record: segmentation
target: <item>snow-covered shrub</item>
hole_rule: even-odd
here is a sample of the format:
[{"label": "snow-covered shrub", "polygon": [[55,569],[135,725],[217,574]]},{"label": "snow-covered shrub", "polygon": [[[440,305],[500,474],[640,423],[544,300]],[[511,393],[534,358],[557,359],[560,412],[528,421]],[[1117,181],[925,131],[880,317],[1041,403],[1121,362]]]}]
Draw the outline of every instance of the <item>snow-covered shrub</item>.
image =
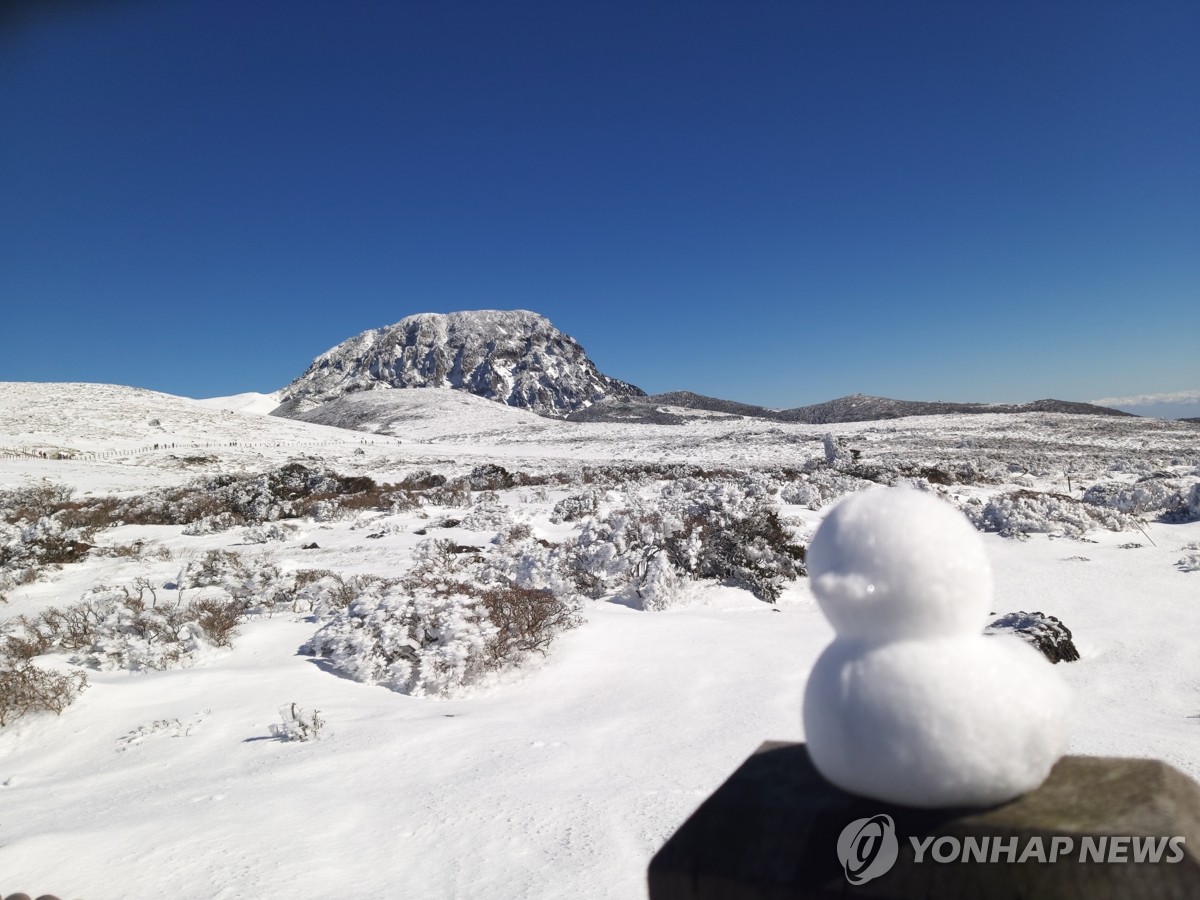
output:
[{"label": "snow-covered shrub", "polygon": [[977,461],[969,460],[940,461],[935,464],[917,464],[898,462],[891,467],[894,477],[885,476],[877,481],[890,484],[901,478],[925,482],[931,485],[947,486],[961,484],[998,483],[1008,479],[999,466],[989,465],[984,461]]},{"label": "snow-covered shrub", "polygon": [[515,664],[534,653],[545,654],[553,640],[562,632],[580,624],[576,605],[546,589],[526,587],[511,583],[486,585],[479,595],[489,621],[496,630],[492,638],[486,642],[487,668],[496,669]]},{"label": "snow-covered shrub", "polygon": [[25,526],[53,518],[64,530],[74,530],[87,538],[101,528],[105,528],[112,524],[113,511],[118,503],[111,497],[90,497],[82,500],[74,498],[74,488],[48,481],[42,481],[35,484],[0,492],[0,522]]},{"label": "snow-covered shrub", "polygon": [[719,579],[749,590],[760,599],[775,602],[782,592],[783,584],[803,574],[804,550],[793,543],[776,510],[761,501],[739,507],[730,505],[724,496],[718,495],[695,503],[683,520],[681,530],[670,536],[666,548],[670,561],[682,572],[697,578]]},{"label": "snow-covered shrub", "polygon": [[593,514],[596,510],[601,494],[594,490],[591,490],[568,496],[558,501],[551,510],[550,520],[553,523],[573,522]]},{"label": "snow-covered shrub", "polygon": [[643,611],[661,611],[677,604],[687,591],[688,579],[670,560],[667,553],[656,552],[646,561],[636,589]]},{"label": "snow-covered shrub", "polygon": [[458,554],[449,541],[426,541],[416,548],[414,566],[399,584],[386,584],[360,595],[313,636],[306,649],[327,659],[352,678],[413,695],[448,695],[479,681],[487,672],[518,665],[532,653],[544,653],[558,632],[578,624],[577,606],[571,598],[557,596],[551,591],[495,580],[495,572],[475,559]]},{"label": "snow-covered shrub", "polygon": [[421,496],[427,504],[456,508],[460,508],[470,506],[472,502],[471,492],[468,486],[462,482],[450,482],[443,485],[429,488]]},{"label": "snow-covered shrub", "polygon": [[419,469],[409,474],[398,483],[398,487],[415,492],[423,491],[446,484],[447,480],[446,476],[432,473],[427,469]]},{"label": "snow-covered shrub", "polygon": [[215,514],[203,516],[185,525],[182,534],[192,536],[201,536],[226,532],[239,525],[240,520],[227,510]]},{"label": "snow-covered shrub", "polygon": [[542,486],[537,486],[529,490],[521,491],[519,495],[520,502],[525,505],[538,504],[548,502],[549,498],[549,493],[546,487]]},{"label": "snow-covered shrub", "polygon": [[635,492],[631,492],[597,514],[584,519],[579,533],[569,548],[571,573],[577,589],[586,596],[598,598],[612,591],[636,597],[652,558],[663,549],[668,535],[674,528],[655,505],[647,502]]},{"label": "snow-covered shrub", "polygon": [[787,504],[803,506],[809,509],[818,510],[848,494],[870,486],[871,482],[849,475],[826,469],[818,469],[809,474],[802,475],[800,480],[785,486],[780,493],[780,502]]},{"label": "snow-covered shrub", "polygon": [[96,545],[92,547],[93,555],[102,557],[140,560],[150,558],[162,561],[168,561],[172,559],[173,555],[169,547],[156,543],[137,540],[129,544]]},{"label": "snow-covered shrub", "polygon": [[[23,521],[32,522],[74,509],[80,505],[73,502],[74,489],[68,486],[48,481],[43,481],[16,488],[0,491],[0,520],[15,523]],[[74,521],[72,525],[83,524]]]},{"label": "snow-covered shrub", "polygon": [[148,604],[145,588],[137,584],[119,587],[97,587],[86,593],[80,602],[63,608],[51,607],[35,617],[22,616],[4,625],[5,651],[10,658],[26,659],[49,652],[70,653],[70,662],[98,669],[163,669],[190,662],[202,649],[230,645],[241,606],[206,597],[192,602],[158,602],[154,596]]},{"label": "snow-covered shrub", "polygon": [[689,579],[716,579],[747,589],[760,598],[774,603],[785,583],[803,574],[803,548],[793,543],[774,506],[768,501],[769,490],[757,480],[731,481],[701,481],[688,477],[661,487],[657,495],[647,498],[631,491],[584,521],[571,551],[571,565],[578,589],[595,598],[612,590],[640,600],[644,608],[662,609],[679,596]]},{"label": "snow-covered shrub", "polygon": [[240,585],[250,574],[250,569],[240,554],[233,551],[214,549],[186,562],[178,576],[177,583],[181,588],[224,587],[235,584]]},{"label": "snow-covered shrub", "polygon": [[271,542],[281,542],[289,540],[295,537],[298,531],[296,526],[283,523],[273,522],[262,525],[247,528],[244,534],[244,542],[252,544],[263,544]]},{"label": "snow-covered shrub", "polygon": [[283,578],[279,590],[274,592],[273,596],[286,598],[294,612],[312,614],[319,618],[327,618],[344,610],[357,598],[368,595],[378,596],[382,591],[397,584],[398,580],[370,574],[362,574],[346,577],[328,570],[306,570],[297,571]]},{"label": "snow-covered shrub", "polygon": [[460,521],[460,526],[468,530],[485,532],[492,531],[497,532],[505,528],[513,522],[513,514],[509,508],[497,500],[484,499],[476,503],[472,510]]},{"label": "snow-covered shrub", "polygon": [[549,591],[558,597],[567,598],[574,604],[577,590],[570,568],[570,556],[566,547],[535,538],[529,525],[518,523],[497,535],[493,542],[494,551],[472,563],[478,579],[489,584],[512,584],[522,588]]},{"label": "snow-covered shrub", "polygon": [[1076,661],[1080,659],[1079,651],[1074,644],[1072,632],[1057,617],[1037,611],[1033,612],[1017,611],[994,619],[984,630],[984,634],[1012,634],[1027,642],[1041,653],[1052,664]]},{"label": "snow-covered shrub", "polygon": [[343,476],[329,469],[308,467],[299,463],[289,463],[281,468],[257,475],[223,474],[200,479],[181,487],[155,491],[117,504],[113,523],[194,525],[193,533],[206,533],[244,524],[252,525],[312,515],[315,507],[322,504],[326,518],[334,518],[365,509],[391,509],[396,502],[407,502],[404,491],[390,485],[380,485],[366,476]]},{"label": "snow-covered shrub", "polygon": [[281,723],[268,726],[271,735],[287,742],[306,742],[319,740],[325,724],[324,720],[320,718],[319,710],[305,711],[294,702],[280,708]]},{"label": "snow-covered shrub", "polygon": [[1160,479],[1146,478],[1132,485],[1118,482],[1103,482],[1091,485],[1082,496],[1083,502],[1095,506],[1111,508],[1134,516],[1175,509],[1183,505],[1183,497],[1179,489]]},{"label": "snow-covered shrub", "polygon": [[240,601],[247,610],[256,607],[268,607],[288,600],[286,579],[278,567],[261,559],[247,559],[236,552],[225,550],[210,550],[201,556],[188,561],[180,571],[177,582],[180,589],[214,588],[231,598]]},{"label": "snow-covered shrub", "polygon": [[351,530],[369,530],[373,533],[367,537],[382,537],[386,535],[401,534],[407,531],[407,523],[393,520],[386,517],[382,517],[372,514],[364,514],[357,518],[350,526]]},{"label": "snow-covered shrub", "polygon": [[1030,533],[1059,533],[1074,537],[1081,537],[1093,528],[1102,528],[1113,531],[1133,530],[1137,521],[1130,516],[1117,510],[1083,503],[1065,495],[1020,489],[991,498],[987,503],[967,503],[963,510],[979,530],[1009,536]]},{"label": "snow-covered shrub", "polygon": [[826,465],[833,467],[845,462],[849,459],[845,448],[843,439],[836,438],[831,432],[827,432],[823,438],[823,446]]},{"label": "snow-covered shrub", "polygon": [[1177,562],[1177,566],[1184,572],[1189,572],[1200,571],[1200,551],[1193,551],[1180,558]]},{"label": "snow-covered shrub", "polygon": [[496,632],[478,598],[456,592],[437,594],[392,587],[378,597],[364,594],[317,632],[306,646],[312,653],[329,659],[335,667],[358,681],[381,684],[399,692],[418,696],[447,694],[478,679],[485,670],[485,644]]},{"label": "snow-covered shrub", "polygon": [[503,467],[495,464],[488,463],[476,467],[472,470],[467,479],[469,487],[476,491],[495,491],[513,487],[515,483],[514,476]]},{"label": "snow-covered shrub", "polygon": [[86,557],[91,547],[92,529],[67,526],[61,512],[31,520],[20,519],[16,524],[0,521],[0,593],[14,586],[32,582],[45,570],[80,561]]}]

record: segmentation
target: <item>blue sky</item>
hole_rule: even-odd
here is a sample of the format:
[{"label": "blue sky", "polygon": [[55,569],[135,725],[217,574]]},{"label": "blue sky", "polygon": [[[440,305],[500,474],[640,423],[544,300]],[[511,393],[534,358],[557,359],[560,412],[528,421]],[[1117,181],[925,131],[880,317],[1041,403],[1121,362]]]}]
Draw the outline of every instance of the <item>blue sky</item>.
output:
[{"label": "blue sky", "polygon": [[676,389],[787,407],[859,392],[913,399],[1003,401],[1200,395],[1200,53],[1200,4],[1188,2],[685,2],[245,2],[241,0],[115,0],[103,3],[28,3],[0,19],[0,380],[77,380],[123,383],[199,397],[281,387],[315,355],[351,335],[419,312],[482,308],[535,309],[579,340],[603,370],[653,392]]}]

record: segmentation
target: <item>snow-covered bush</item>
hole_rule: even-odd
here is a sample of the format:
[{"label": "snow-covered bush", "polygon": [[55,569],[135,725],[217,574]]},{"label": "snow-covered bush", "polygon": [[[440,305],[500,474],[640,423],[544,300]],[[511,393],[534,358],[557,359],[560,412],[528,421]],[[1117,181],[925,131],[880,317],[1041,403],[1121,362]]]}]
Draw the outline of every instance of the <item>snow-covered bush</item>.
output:
[{"label": "snow-covered bush", "polygon": [[418,696],[447,694],[479,678],[485,670],[485,644],[496,632],[478,598],[461,593],[433,594],[392,587],[379,596],[362,595],[314,635],[307,646],[309,652],[329,659],[335,667],[356,680],[385,685],[393,690]]},{"label": "snow-covered bush", "polygon": [[516,483],[514,477],[504,467],[489,463],[474,467],[467,479],[469,487],[476,491],[494,491],[510,488]]},{"label": "snow-covered bush", "polygon": [[240,554],[233,551],[213,549],[200,556],[187,561],[181,570],[176,583],[182,588],[216,587],[231,588],[235,585],[239,585],[250,576],[250,569]]},{"label": "snow-covered bush", "polygon": [[596,510],[601,494],[594,490],[591,490],[568,496],[558,501],[551,510],[550,520],[553,523],[573,522],[593,514]]},{"label": "snow-covered bush", "polygon": [[191,536],[200,536],[225,532],[239,525],[240,520],[227,510],[211,515],[206,515],[186,524],[183,529],[183,534]]},{"label": "snow-covered bush", "polygon": [[836,438],[831,432],[827,432],[823,438],[823,446],[826,465],[833,467],[845,462],[849,459],[845,447],[845,443],[843,439]]},{"label": "snow-covered bush", "polygon": [[586,596],[598,598],[608,593],[629,594],[636,598],[653,557],[663,550],[668,534],[681,525],[669,523],[655,504],[646,501],[637,492],[629,492],[593,515],[584,519],[579,533],[568,549],[570,570],[577,589]]},{"label": "snow-covered bush", "polygon": [[804,550],[793,543],[776,510],[760,500],[735,504],[721,493],[696,500],[687,511],[680,531],[670,536],[666,548],[670,561],[682,572],[693,577],[719,579],[750,590],[757,598],[773,602],[779,598],[784,583],[794,579],[803,573]]},{"label": "snow-covered bush", "polygon": [[206,594],[237,602],[243,612],[261,611],[282,604],[290,604],[292,599],[291,582],[277,566],[261,559],[247,559],[236,552],[225,550],[210,550],[201,556],[188,561],[181,570],[176,581],[180,589],[207,589]]},{"label": "snow-covered bush", "polygon": [[257,475],[223,474],[200,479],[181,487],[157,491],[120,502],[112,513],[113,523],[190,525],[189,533],[202,534],[225,530],[238,525],[255,525],[286,519],[310,516],[319,508],[323,519],[334,519],[366,509],[412,508],[413,502],[406,491],[398,486],[380,485],[365,476],[343,476],[329,469],[308,467],[299,463],[289,463],[281,468]]},{"label": "snow-covered bush", "polygon": [[297,534],[298,530],[296,526],[277,522],[273,522],[262,525],[247,528],[244,534],[244,542],[252,544],[263,544],[271,542],[281,542],[293,539]]},{"label": "snow-covered bush", "polygon": [[21,519],[14,523],[0,521],[0,594],[14,586],[32,582],[45,570],[80,561],[86,557],[90,549],[93,530],[89,528],[68,526],[61,511],[31,520]]},{"label": "snow-covered bush", "polygon": [[549,492],[545,486],[537,486],[527,490],[520,491],[519,498],[521,504],[528,505],[545,503],[549,501]]},{"label": "snow-covered bush", "polygon": [[460,526],[468,530],[485,532],[489,531],[498,532],[513,522],[513,515],[510,509],[502,503],[495,499],[481,499],[461,521]]},{"label": "snow-covered bush", "polygon": [[326,722],[320,718],[319,710],[305,711],[294,702],[280,708],[281,723],[269,725],[270,734],[286,742],[306,742],[319,740]]},{"label": "snow-covered bush", "polygon": [[571,565],[578,588],[593,598],[612,591],[640,600],[644,609],[660,609],[671,604],[685,588],[687,579],[717,579],[749,590],[760,598],[774,603],[786,582],[803,574],[804,549],[795,544],[768,497],[768,489],[755,478],[742,481],[704,481],[688,478],[662,486],[656,495],[647,498],[630,491],[584,521],[571,551]]},{"label": "snow-covered bush", "polygon": [[450,482],[440,486],[432,487],[421,494],[422,498],[427,504],[455,508],[462,508],[472,505],[471,489],[464,482]]},{"label": "snow-covered bush", "polygon": [[32,520],[51,515],[59,510],[63,504],[71,499],[74,490],[66,486],[46,481],[0,491],[0,517],[7,521]]},{"label": "snow-covered bush", "polygon": [[566,546],[551,543],[535,537],[531,528],[526,523],[517,523],[499,534],[493,541],[494,551],[477,559],[472,564],[479,580],[489,584],[512,584],[522,588],[551,592],[556,596],[569,599],[574,604],[577,592],[570,568],[571,559]]},{"label": "snow-covered bush", "polygon": [[1082,496],[1083,502],[1095,506],[1111,508],[1135,516],[1175,509],[1183,505],[1184,499],[1179,489],[1161,479],[1146,478],[1132,485],[1118,482],[1103,482],[1091,485]]},{"label": "snow-covered bush", "polygon": [[871,482],[849,475],[826,469],[819,469],[811,473],[801,476],[801,480],[785,486],[780,493],[780,499],[782,503],[802,506],[812,510],[818,510],[850,493],[871,486]]},{"label": "snow-covered bush", "polygon": [[278,598],[286,598],[294,612],[314,614],[317,618],[328,618],[344,610],[357,598],[368,595],[378,596],[382,591],[397,585],[397,579],[368,574],[362,574],[346,577],[328,570],[315,570],[307,569],[294,572],[284,577],[279,587],[271,596]]},{"label": "snow-covered bush", "polygon": [[646,562],[636,588],[643,611],[661,611],[675,605],[686,595],[689,583],[688,579],[670,560],[668,554],[655,551]]},{"label": "snow-covered bush", "polygon": [[456,548],[448,541],[425,541],[416,549],[414,566],[400,583],[380,584],[358,596],[309,640],[307,651],[329,659],[334,666],[356,680],[384,685],[395,691],[415,695],[450,695],[478,681],[491,671],[521,664],[531,653],[545,653],[556,634],[579,623],[576,602],[551,591],[498,580],[495,569],[455,552]]},{"label": "snow-covered bush", "polygon": [[45,653],[67,653],[72,663],[99,669],[163,669],[190,662],[201,650],[230,645],[241,605],[208,597],[189,602],[158,602],[152,591],[149,603],[145,586],[137,582],[121,587],[97,587],[86,593],[80,602],[63,608],[52,607],[35,616],[21,616],[3,626],[7,657],[28,660]]},{"label": "snow-covered bush", "polygon": [[447,481],[446,475],[432,473],[427,469],[419,469],[405,476],[397,485],[407,490],[417,492],[444,485]]},{"label": "snow-covered bush", "polygon": [[1065,495],[1021,489],[996,496],[985,503],[979,501],[966,503],[964,511],[979,530],[987,532],[997,532],[1006,537],[1028,533],[1059,533],[1074,537],[1081,537],[1093,528],[1102,528],[1113,531],[1133,530],[1137,521],[1125,513],[1106,507],[1087,504]]}]

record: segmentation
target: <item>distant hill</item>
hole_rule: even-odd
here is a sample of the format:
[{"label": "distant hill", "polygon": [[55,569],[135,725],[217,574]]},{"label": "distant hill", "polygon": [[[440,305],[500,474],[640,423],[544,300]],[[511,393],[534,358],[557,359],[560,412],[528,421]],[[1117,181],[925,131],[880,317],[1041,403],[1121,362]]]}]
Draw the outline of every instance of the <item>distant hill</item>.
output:
[{"label": "distant hill", "polygon": [[678,391],[642,397],[625,397],[606,400],[567,416],[572,421],[599,421],[680,424],[689,418],[671,410],[698,410],[718,415],[760,418],[773,421],[812,424],[827,424],[894,419],[903,417],[948,414],[1020,413],[1043,412],[1070,414],[1128,416],[1132,414],[1109,408],[1083,403],[1048,399],[1019,404],[998,404],[908,401],[857,394],[809,406],[780,410],[708,397],[684,391]]}]

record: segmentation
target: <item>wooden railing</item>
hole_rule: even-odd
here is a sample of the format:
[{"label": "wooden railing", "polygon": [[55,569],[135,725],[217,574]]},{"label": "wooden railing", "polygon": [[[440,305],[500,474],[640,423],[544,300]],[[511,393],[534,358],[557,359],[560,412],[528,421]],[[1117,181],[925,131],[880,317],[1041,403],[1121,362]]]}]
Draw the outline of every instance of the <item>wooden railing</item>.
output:
[{"label": "wooden railing", "polygon": [[974,897],[978,900],[1139,900],[1182,900],[1200,897],[1200,785],[1164,763],[1153,760],[1068,756],[1061,759],[1038,790],[991,809],[913,809],[857,797],[830,784],[815,769],[803,744],[765,743],[686,821],[655,856],[649,868],[650,900],[748,900],[865,897],[900,900]]}]

